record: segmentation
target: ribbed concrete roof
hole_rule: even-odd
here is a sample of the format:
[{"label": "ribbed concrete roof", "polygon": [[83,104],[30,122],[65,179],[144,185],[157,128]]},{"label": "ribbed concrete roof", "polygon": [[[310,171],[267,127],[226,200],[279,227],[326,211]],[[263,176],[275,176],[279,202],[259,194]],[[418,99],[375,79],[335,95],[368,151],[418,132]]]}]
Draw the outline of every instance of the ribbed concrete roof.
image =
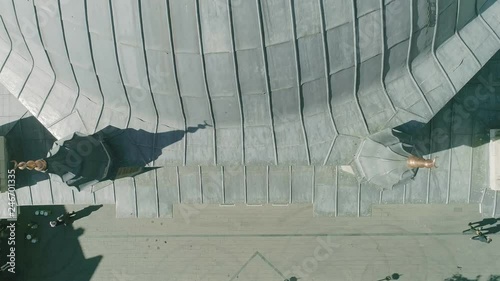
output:
[{"label": "ribbed concrete roof", "polygon": [[[77,131],[91,134],[110,125],[156,133],[184,130],[206,123],[211,126],[198,131],[163,149],[163,153],[151,165],[187,166],[173,169],[179,179],[183,169],[202,175],[200,166],[226,165],[239,168],[246,187],[246,165],[278,165],[277,169],[303,166],[309,169],[323,165],[347,165],[351,163],[362,139],[377,132],[412,121],[428,122],[500,48],[500,4],[496,1],[356,1],[352,0],[256,1],[88,1],[1,1],[0,8],[1,21],[0,32],[1,83],[58,139]],[[142,196],[160,202],[158,188],[164,178],[157,173],[134,180],[124,180],[126,202],[137,200],[135,185],[151,186]],[[351,198],[360,202],[360,185],[352,181],[358,188]],[[329,199],[326,213],[338,213]],[[359,203],[352,202],[354,213],[360,214]],[[142,144],[156,150],[157,144],[153,141]],[[325,172],[325,177],[332,177],[333,182],[324,186],[336,186],[334,177]],[[325,192],[333,196],[336,192],[325,187]],[[158,214],[161,202],[152,210]],[[247,202],[239,194],[236,201]]]}]

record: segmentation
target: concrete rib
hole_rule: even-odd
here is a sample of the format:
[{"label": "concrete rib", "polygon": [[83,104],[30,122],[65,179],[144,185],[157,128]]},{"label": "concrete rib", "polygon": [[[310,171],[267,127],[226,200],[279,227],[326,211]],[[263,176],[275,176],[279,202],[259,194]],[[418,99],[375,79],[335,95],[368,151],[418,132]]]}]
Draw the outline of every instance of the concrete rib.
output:
[{"label": "concrete rib", "polygon": [[289,166],[289,200],[288,204],[291,204],[292,202],[292,166]]},{"label": "concrete rib", "polygon": [[199,49],[201,60],[202,73],[204,82],[204,86],[206,91],[209,110],[211,115],[211,119],[213,127],[213,145],[214,161],[214,165],[217,165],[217,142],[216,127],[214,114],[208,84],[206,72],[205,57],[203,49],[203,43],[201,25],[200,17],[199,0],[195,0],[196,17],[197,29],[198,35]]},{"label": "concrete rib", "polygon": [[45,46],[39,23],[37,9],[35,4],[35,0],[33,0],[33,7],[36,26],[39,38],[43,48],[48,61],[50,67],[53,73],[53,81],[48,93],[44,99],[40,108],[36,115],[37,118],[39,118],[41,113],[42,112],[47,101],[49,97],[53,90],[57,80],[57,75],[55,71],[54,70],[52,62]]},{"label": "concrete rib", "polygon": [[328,45],[326,37],[326,31],[325,33],[326,28],[324,12],[323,0],[318,0],[320,13],[321,17],[320,21],[321,25],[321,35],[322,40],[323,52],[325,64],[325,73],[326,91],[326,95],[327,99],[326,100],[332,125],[335,132],[335,135],[332,141],[327,154],[323,163],[325,166],[330,156],[332,151],[336,140],[339,134],[337,127],[334,120],[331,105],[331,97],[332,93],[329,74],[330,73],[329,56],[329,52]]},{"label": "concrete rib", "polygon": [[382,89],[389,104],[392,110],[394,115],[396,114],[396,109],[388,93],[387,88],[384,82],[385,69],[386,49],[387,48],[385,38],[386,32],[384,23],[385,19],[385,17],[384,0],[380,0],[381,26],[381,45],[382,43],[381,50],[381,74],[380,81]]},{"label": "concrete rib", "polygon": [[[244,200],[246,205],[248,205],[248,193],[247,176],[247,171],[246,166],[243,166],[243,178],[244,192],[245,200]],[[230,10],[230,6],[228,6],[229,8]]]},{"label": "concrete rib", "polygon": [[120,79],[126,98],[129,109],[128,119],[126,124],[126,128],[128,128],[129,127],[132,114],[132,108],[130,102],[130,101],[126,87],[124,82],[123,75],[121,69],[121,65],[119,61],[117,45],[115,26],[114,22],[113,11],[113,7],[112,0],[108,0],[108,2],[110,10],[110,19],[112,31],[113,41],[114,50],[115,54],[115,59],[118,67],[118,72]]},{"label": "concrete rib", "polygon": [[[430,185],[432,169],[429,169],[428,173],[427,174],[426,193],[426,204],[429,204],[430,198]],[[430,138],[429,151],[432,153],[429,153],[429,159],[432,159],[433,143],[434,143],[432,139],[433,135],[432,133],[433,129],[433,123],[432,121],[428,123],[430,124],[429,128],[430,126],[429,132],[430,130]]]},{"label": "concrete rib", "polygon": [[220,172],[221,176],[221,190],[222,204],[225,204],[225,191],[224,184],[225,186],[224,175],[224,166],[220,166],[221,174]]},{"label": "concrete rib", "polygon": [[443,67],[441,62],[437,56],[436,49],[437,51],[437,45],[436,47],[435,42],[437,37],[437,33],[439,24],[439,6],[440,0],[436,0],[436,25],[434,26],[433,39],[432,38],[431,52],[434,59],[438,65],[441,71],[445,77],[452,90],[453,95],[457,94],[457,90],[456,88],[453,84],[448,74]]},{"label": "concrete rib", "polygon": [[455,118],[454,119],[455,115],[454,107],[455,101],[452,97],[451,104],[451,119],[449,127],[450,136],[449,141],[450,152],[448,154],[448,168],[447,187],[446,204],[449,204],[450,201],[451,183],[452,154],[454,149],[452,145],[453,143],[453,134],[452,130]]},{"label": "concrete rib", "polygon": [[[178,94],[179,100],[179,105],[181,109],[182,114],[184,123],[184,130],[187,131],[187,123],[185,111],[183,103],[182,94],[181,96],[179,82],[177,74],[177,67],[174,47],[173,44],[173,40],[172,27],[169,2],[170,1],[166,0],[166,8],[167,22],[169,35],[169,39],[172,58],[172,62],[173,74],[175,82],[175,86]],[[186,166],[187,150],[187,137],[184,137],[183,140],[184,151],[183,160],[183,165]],[[180,195],[180,189],[179,192]]]},{"label": "concrete rib", "polygon": [[[478,6],[478,0],[476,0],[476,13],[478,17],[479,17],[481,21],[487,28],[491,33],[492,34],[494,35],[498,42],[500,42],[500,37],[486,21],[483,16],[479,9],[482,8]],[[487,2],[486,0],[485,3]]]},{"label": "concrete rib", "polygon": [[[474,151],[475,151],[471,146],[471,154],[469,164],[469,173],[471,176],[469,177],[468,188],[468,193],[467,202],[470,203],[471,203],[472,185],[472,179],[473,179],[472,175],[473,171],[473,167]],[[472,144],[474,140],[474,128],[475,123],[473,120],[472,124],[471,133],[471,141],[470,143]]]},{"label": "concrete rib", "polygon": [[266,166],[266,191],[267,189],[266,198],[266,203],[269,204],[270,202],[270,183],[269,185],[270,179],[270,167],[268,166]]},{"label": "concrete rib", "polygon": [[[102,89],[101,81],[99,75],[97,74],[97,70],[95,60],[94,52],[92,46],[92,40],[89,28],[88,10],[87,6],[88,4],[87,0],[84,0],[85,20],[86,29],[88,37],[89,46],[89,51],[90,53],[93,70],[95,75],[100,95],[101,93],[102,99],[102,104],[101,111],[95,126],[94,131],[95,132],[99,126],[101,120],[105,105],[106,101],[105,100],[104,93]],[[116,200],[116,195],[115,197],[115,202]],[[114,183],[113,186],[114,188]]]},{"label": "concrete rib", "polygon": [[77,96],[71,110],[71,112],[73,112],[80,97],[81,88],[76,75],[75,72],[74,67],[71,61],[68,48],[67,43],[64,25],[63,20],[61,5],[60,1],[57,1],[58,9],[60,20],[61,28],[62,32],[61,32],[64,44],[65,52],[66,50],[66,55],[68,62],[69,66],[70,66],[73,77],[74,78],[77,89]]},{"label": "concrete rib", "polygon": [[176,179],[178,190],[178,202],[180,205],[181,201],[181,192],[180,181],[179,168],[180,167],[176,166]]},{"label": "concrete rib", "polygon": [[[240,112],[241,128],[241,134],[242,156],[242,165],[245,165],[246,161],[245,160],[245,143],[244,122],[243,105],[242,100],[241,87],[238,70],[238,64],[235,47],[235,42],[234,31],[232,11],[231,0],[227,0],[228,19],[229,23],[229,27],[231,42],[231,50],[233,62],[234,71],[236,87],[237,94]],[[245,180],[245,187],[246,185],[246,178]],[[246,175],[246,169],[244,173]]]},{"label": "concrete rib", "polygon": [[[153,152],[156,148],[156,139],[157,141],[156,135],[158,134],[159,120],[159,114],[151,84],[148,61],[145,43],[144,28],[142,10],[142,1],[138,0],[139,14],[139,21],[141,33],[141,37],[144,60],[148,85],[151,96],[152,101],[156,116],[155,133],[155,137],[153,137]],[[158,181],[157,176],[157,169],[154,172],[154,181],[155,197],[156,195],[155,201],[157,202],[156,207],[156,216],[158,217],[160,216],[159,201]],[[155,166],[155,160],[153,156],[152,166]],[[136,200],[137,202],[137,197]]]},{"label": "concrete rib", "polygon": [[304,140],[304,142],[307,158],[307,162],[309,166],[311,163],[310,150],[309,148],[307,135],[305,129],[303,110],[302,111],[303,105],[303,96],[301,82],[301,76],[299,66],[299,57],[297,43],[297,39],[295,19],[294,5],[295,1],[294,0],[290,0],[290,5],[289,5],[291,17],[293,47],[295,63],[296,79],[297,85],[298,105],[299,115],[301,123]]},{"label": "concrete rib", "polygon": [[316,166],[312,166],[313,170],[312,171],[312,191],[311,204],[314,204],[315,202],[316,197],[315,186],[316,182],[315,181],[316,173],[315,169],[316,171]]},{"label": "concrete rib", "polygon": [[0,14],[0,20],[3,26],[8,38],[10,47],[9,51],[4,61],[1,65],[0,67],[0,71],[1,73],[10,56],[12,52],[13,46],[11,37],[9,31],[8,31],[2,16]]},{"label": "concrete rib", "polygon": [[360,59],[358,54],[359,52],[358,40],[357,11],[356,12],[357,6],[355,0],[351,0],[352,6],[353,33],[354,55],[354,69],[355,67],[354,74],[354,89],[353,93],[357,108],[362,120],[363,120],[363,124],[367,134],[371,134],[370,133],[367,122],[361,107],[358,95],[359,85],[359,79],[360,73],[359,61]]},{"label": "concrete rib", "polygon": [[425,96],[421,88],[418,84],[413,74],[411,64],[412,64],[411,55],[412,47],[413,43],[414,23],[414,13],[413,9],[415,0],[410,0],[410,30],[409,45],[407,54],[406,67],[409,75],[415,87],[418,91],[422,100],[423,100],[426,106],[433,116],[436,114],[432,108],[429,102]]},{"label": "concrete rib", "polygon": [[475,61],[479,67],[480,68],[482,68],[482,65],[477,57],[472,51],[462,38],[460,34],[460,30],[458,28],[458,23],[460,16],[460,8],[462,1],[463,0],[458,0],[457,7],[457,13],[455,25],[455,33],[456,35],[466,48]]},{"label": "concrete rib", "polygon": [[498,191],[495,191],[494,199],[494,203],[493,208],[492,217],[495,217],[496,216],[497,206]]},{"label": "concrete rib", "polygon": [[357,201],[358,205],[357,210],[357,217],[360,217],[361,215],[361,183],[358,183],[358,194]]},{"label": "concrete rib", "polygon": [[203,182],[202,178],[203,179],[202,175],[201,166],[198,166],[198,175],[200,180],[199,184],[200,192],[200,200],[202,205],[204,203],[203,198],[204,198],[203,193]]},{"label": "concrete rib", "polygon": [[268,67],[268,62],[266,52],[265,40],[264,35],[264,26],[262,17],[262,9],[261,5],[260,0],[256,0],[257,6],[257,14],[259,18],[258,20],[259,24],[260,40],[262,52],[264,67],[264,73],[265,79],[266,89],[268,96],[269,107],[270,121],[270,125],[272,132],[274,151],[275,165],[279,164],[278,163],[277,148],[273,117],[272,108],[272,104],[270,84],[268,72],[269,72]]},{"label": "concrete rib", "polygon": [[23,32],[22,33],[21,27],[19,21],[19,16],[18,18],[16,7],[14,3],[14,0],[11,1],[12,5],[15,19],[20,33],[26,48],[30,56],[31,60],[31,67],[30,71],[19,92],[16,98],[19,99],[24,90],[25,87],[33,71],[35,63],[34,60],[33,56],[29,47],[26,41],[26,39]]}]

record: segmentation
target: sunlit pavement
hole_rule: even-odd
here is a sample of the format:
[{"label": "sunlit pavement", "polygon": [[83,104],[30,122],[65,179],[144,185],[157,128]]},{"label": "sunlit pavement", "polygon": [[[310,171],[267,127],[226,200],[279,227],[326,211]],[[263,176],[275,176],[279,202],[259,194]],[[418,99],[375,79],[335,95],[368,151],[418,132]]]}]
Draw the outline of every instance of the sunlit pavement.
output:
[{"label": "sunlit pavement", "polygon": [[[297,278],[302,281],[311,280],[382,280],[387,276],[397,273],[400,280],[444,280],[456,274],[475,280],[476,276],[481,275],[480,280],[487,280],[492,275],[500,273],[500,241],[493,235],[493,242],[488,244],[470,240],[470,236],[461,234],[468,222],[480,220],[476,204],[470,205],[390,205],[374,206],[372,217],[360,218],[312,218],[312,206],[262,207],[176,206],[173,219],[116,219],[114,206],[104,206],[88,216],[74,222],[71,228],[81,233],[73,236],[80,244],[64,240],[47,238],[41,239],[39,247],[49,248],[55,244],[61,247],[81,247],[85,259],[103,256],[90,280],[126,281],[141,280],[281,280]],[[62,265],[69,260],[60,256],[52,256]],[[69,206],[67,210],[78,210],[86,206]],[[48,251],[41,251],[42,259]]]}]

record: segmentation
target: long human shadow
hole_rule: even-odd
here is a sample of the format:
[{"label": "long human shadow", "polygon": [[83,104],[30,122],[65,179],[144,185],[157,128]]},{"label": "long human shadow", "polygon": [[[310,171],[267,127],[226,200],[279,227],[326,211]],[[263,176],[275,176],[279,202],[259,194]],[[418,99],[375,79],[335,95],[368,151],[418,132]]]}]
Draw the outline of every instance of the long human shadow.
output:
[{"label": "long human shadow", "polygon": [[500,219],[500,218],[486,218],[480,221],[472,222],[471,223],[472,225],[476,227],[483,227],[488,225],[492,226],[496,224]]},{"label": "long human shadow", "polygon": [[[120,129],[113,126],[109,126],[95,133],[93,136],[104,140],[112,151],[113,159],[113,164],[108,179],[113,180],[119,167],[145,167],[153,161],[158,159],[162,154],[163,149],[180,141],[188,134],[192,134],[211,125],[205,123],[189,127],[185,130],[174,130],[166,132],[157,133],[153,133],[140,129]],[[40,159],[46,157],[56,139],[35,117],[30,116],[26,118],[0,126],[0,131],[7,140],[7,150],[9,155],[9,159],[20,161]],[[27,170],[18,170],[16,173],[16,188],[35,185],[39,182],[44,181],[49,179],[49,174],[33,171]],[[140,172],[146,172],[152,168],[145,168]]]},{"label": "long human shadow", "polygon": [[500,232],[500,225],[496,225],[486,228],[484,228],[482,229],[483,233],[488,234],[494,234]]},{"label": "long human shadow", "polygon": [[75,216],[71,218],[71,222],[78,220],[91,215],[94,212],[99,210],[104,205],[90,205],[92,206],[88,206],[80,210],[76,211],[75,212]]},{"label": "long human shadow", "polygon": [[141,129],[139,130],[129,128],[127,129],[119,129],[113,126],[109,126],[94,134],[99,138],[103,139],[109,146],[113,154],[115,166],[122,167],[143,167],[156,160],[162,155],[162,150],[167,147],[183,139],[186,135],[196,133],[199,129],[204,129],[209,125],[205,123],[194,127],[189,127],[185,130],[176,130],[159,133],[151,133]]}]

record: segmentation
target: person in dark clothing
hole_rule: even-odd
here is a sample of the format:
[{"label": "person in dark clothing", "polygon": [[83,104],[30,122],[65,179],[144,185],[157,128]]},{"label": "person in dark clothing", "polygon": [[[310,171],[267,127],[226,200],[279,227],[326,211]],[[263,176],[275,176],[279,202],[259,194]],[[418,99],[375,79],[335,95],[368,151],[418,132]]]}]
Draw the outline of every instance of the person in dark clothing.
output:
[{"label": "person in dark clothing", "polygon": [[56,220],[49,223],[51,227],[55,227],[61,225],[65,225],[65,226],[71,223],[71,219],[77,214],[73,211],[71,212],[67,212],[64,214],[63,214],[56,218]]},{"label": "person in dark clothing", "polygon": [[66,212],[66,213],[59,216],[56,220],[59,222],[64,223],[62,224],[66,225],[70,223],[71,223],[71,219],[77,214],[74,211],[70,212]]},{"label": "person in dark clothing", "polygon": [[62,221],[56,220],[54,221],[50,221],[49,224],[51,227],[57,227],[55,226],[65,225]]}]

